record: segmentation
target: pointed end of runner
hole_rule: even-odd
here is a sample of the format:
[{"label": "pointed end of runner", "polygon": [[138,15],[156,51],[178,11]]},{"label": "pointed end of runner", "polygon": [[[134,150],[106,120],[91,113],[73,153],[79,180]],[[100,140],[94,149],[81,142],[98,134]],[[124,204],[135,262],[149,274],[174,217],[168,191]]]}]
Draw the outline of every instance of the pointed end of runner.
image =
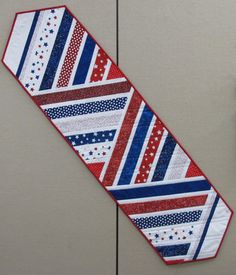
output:
[{"label": "pointed end of runner", "polygon": [[165,263],[167,265],[172,265],[186,263],[202,261],[206,260],[215,259],[218,255],[224,239],[226,235],[229,225],[234,214],[234,212],[222,199],[218,197],[218,200],[210,214],[207,222],[202,234],[201,235],[199,241],[197,241],[195,247],[193,245],[194,241],[190,244],[181,244],[174,248],[170,246],[160,247],[156,249],[158,253]]},{"label": "pointed end of runner", "polygon": [[[44,8],[44,9],[31,10],[19,12],[16,13],[12,24],[10,34],[7,41],[3,55],[1,60],[4,66],[12,73],[14,77],[18,79],[21,84],[28,90],[28,83],[21,83],[21,76],[24,72],[24,63],[27,57],[27,51],[32,50],[30,47],[31,40],[36,38],[35,29],[37,28],[37,24],[42,18],[43,14],[49,15],[47,19],[48,19],[48,28],[45,28],[40,38],[42,43],[38,43],[38,50],[33,54],[37,55],[43,62],[44,55],[47,49],[45,48],[47,44],[46,40],[54,32],[53,27],[56,27],[56,22],[51,22],[57,19],[56,12],[61,11],[67,10],[70,12],[66,6],[64,5],[61,6]],[[38,65],[43,65],[38,63],[39,64],[31,64],[36,68],[32,68],[32,80],[37,76],[36,72],[40,69]]]}]

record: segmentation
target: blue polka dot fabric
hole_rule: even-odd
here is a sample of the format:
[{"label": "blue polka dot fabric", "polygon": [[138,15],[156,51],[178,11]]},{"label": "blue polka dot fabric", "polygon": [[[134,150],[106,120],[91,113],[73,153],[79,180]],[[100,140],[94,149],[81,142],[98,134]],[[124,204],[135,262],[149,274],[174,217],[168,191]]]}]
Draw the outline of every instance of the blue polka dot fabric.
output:
[{"label": "blue polka dot fabric", "polygon": [[202,211],[203,210],[199,210],[197,211],[193,211],[187,212],[177,213],[162,215],[147,217],[137,218],[133,219],[134,223],[141,229],[151,228],[176,224],[181,224],[194,222],[198,221],[201,215]]},{"label": "blue polka dot fabric", "polygon": [[117,98],[113,99],[105,100],[98,101],[85,103],[70,105],[58,107],[49,108],[45,109],[46,114],[52,119],[56,119],[75,116],[76,116],[95,113],[104,112],[115,110],[119,110],[124,108],[127,100],[127,97],[120,97],[122,98]]}]

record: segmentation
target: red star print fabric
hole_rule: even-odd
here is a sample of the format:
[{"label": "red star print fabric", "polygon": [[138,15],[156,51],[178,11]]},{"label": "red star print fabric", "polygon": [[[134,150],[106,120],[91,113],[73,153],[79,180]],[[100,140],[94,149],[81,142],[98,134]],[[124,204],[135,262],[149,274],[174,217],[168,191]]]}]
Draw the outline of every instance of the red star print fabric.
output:
[{"label": "red star print fabric", "polygon": [[82,24],[65,5],[57,7],[17,13],[11,31],[2,60],[6,67],[17,80],[50,122],[63,137],[67,143],[80,158],[137,229],[166,264],[174,264],[213,258],[217,255],[233,213],[231,209],[216,189],[137,90]]}]

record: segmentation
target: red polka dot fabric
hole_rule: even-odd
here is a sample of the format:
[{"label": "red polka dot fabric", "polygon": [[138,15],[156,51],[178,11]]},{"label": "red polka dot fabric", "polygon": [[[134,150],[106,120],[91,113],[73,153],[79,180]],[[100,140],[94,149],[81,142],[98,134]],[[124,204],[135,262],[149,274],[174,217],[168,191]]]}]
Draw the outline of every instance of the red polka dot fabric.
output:
[{"label": "red polka dot fabric", "polygon": [[76,22],[75,28],[68,48],[64,62],[62,68],[57,85],[58,89],[60,87],[66,87],[69,83],[69,82],[71,75],[75,62],[77,56],[82,40],[83,36],[85,31],[84,30],[79,23],[80,22]]}]

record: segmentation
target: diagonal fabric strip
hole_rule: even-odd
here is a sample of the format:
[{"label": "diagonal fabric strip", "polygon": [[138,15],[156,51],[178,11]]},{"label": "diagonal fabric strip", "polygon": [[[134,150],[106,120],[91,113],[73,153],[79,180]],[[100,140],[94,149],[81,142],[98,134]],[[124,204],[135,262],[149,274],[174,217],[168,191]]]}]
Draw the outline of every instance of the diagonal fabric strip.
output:
[{"label": "diagonal fabric strip", "polygon": [[166,264],[174,264],[212,258],[216,257],[232,217],[233,211],[199,168],[133,85],[80,22],[76,18],[66,6],[61,6],[33,11],[16,13],[12,29],[2,60],[4,64],[73,150],[81,159],[108,193],[120,207],[134,225]]},{"label": "diagonal fabric strip", "polygon": [[42,105],[68,101],[75,100],[83,99],[108,95],[114,94],[125,93],[129,92],[131,88],[131,86],[127,81],[125,82],[108,84],[106,85],[95,86],[84,88],[72,90],[57,92],[41,95],[35,96],[34,98],[37,102],[37,104]]},{"label": "diagonal fabric strip", "polygon": [[29,32],[28,38],[27,38],[23,53],[21,57],[21,61],[20,61],[18,69],[16,73],[16,76],[19,77],[21,73],[26,56],[28,51],[30,42],[32,38],[35,28],[36,25],[38,20],[39,14],[38,10],[37,12],[35,12],[34,18],[32,24],[32,25]]},{"label": "diagonal fabric strip", "polygon": [[121,208],[122,208],[130,215],[135,214],[148,213],[161,211],[173,209],[179,209],[189,207],[204,205],[207,198],[207,195],[202,195],[198,196],[194,196],[183,198],[172,199],[162,200],[157,200],[145,202],[138,203],[122,204],[121,203]]},{"label": "diagonal fabric strip", "polygon": [[112,195],[118,200],[124,200],[136,198],[158,197],[168,195],[182,194],[189,193],[199,192],[203,191],[210,190],[211,187],[206,180],[199,180],[195,181],[189,181],[168,184],[149,186],[139,187],[141,186],[135,186],[134,188],[124,189],[119,189],[111,190]]},{"label": "diagonal fabric strip", "polygon": [[51,88],[53,83],[54,79],[60,59],[67,39],[68,33],[70,29],[72,21],[72,16],[65,9],[63,16],[63,17],[60,23],[60,27],[58,31],[56,39],[50,57],[42,82],[40,88],[40,90],[49,89]]}]

